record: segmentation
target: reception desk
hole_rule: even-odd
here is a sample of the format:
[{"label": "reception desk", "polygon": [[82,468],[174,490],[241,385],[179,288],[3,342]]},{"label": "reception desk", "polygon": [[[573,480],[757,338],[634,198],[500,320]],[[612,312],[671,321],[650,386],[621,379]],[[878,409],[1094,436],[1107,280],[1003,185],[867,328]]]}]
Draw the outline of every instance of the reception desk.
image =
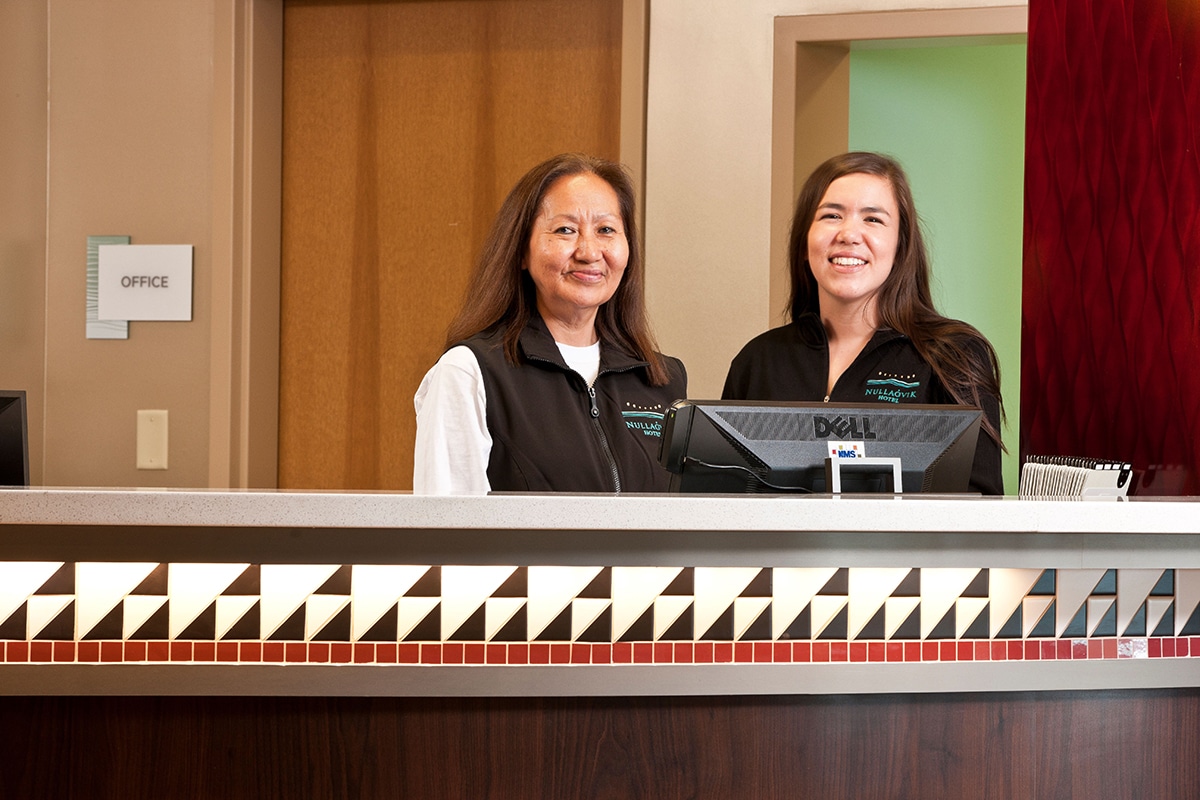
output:
[{"label": "reception desk", "polygon": [[1069,502],[982,498],[894,498],[503,495],[438,499],[397,494],[31,489],[0,491],[0,730],[23,731],[19,746],[0,748],[0,769],[19,796],[60,795],[83,783],[107,786],[111,797],[337,797],[362,793],[430,797],[939,797],[1194,796],[1200,771],[1200,504],[1190,499]]},{"label": "reception desk", "polygon": [[85,694],[544,695],[779,694],[1176,687],[1200,684],[1200,503],[1181,501],[1045,502],[974,498],[558,496],[420,497],[398,494],[28,490],[0,492],[0,604],[1,693]]}]

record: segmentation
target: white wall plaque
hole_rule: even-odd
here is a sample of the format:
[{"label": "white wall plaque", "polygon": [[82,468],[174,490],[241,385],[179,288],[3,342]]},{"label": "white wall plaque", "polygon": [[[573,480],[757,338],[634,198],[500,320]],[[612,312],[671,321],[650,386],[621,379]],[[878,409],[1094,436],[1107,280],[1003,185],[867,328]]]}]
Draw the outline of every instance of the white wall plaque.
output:
[{"label": "white wall plaque", "polygon": [[147,320],[190,321],[192,317],[192,277],[193,245],[99,245],[98,320]]}]

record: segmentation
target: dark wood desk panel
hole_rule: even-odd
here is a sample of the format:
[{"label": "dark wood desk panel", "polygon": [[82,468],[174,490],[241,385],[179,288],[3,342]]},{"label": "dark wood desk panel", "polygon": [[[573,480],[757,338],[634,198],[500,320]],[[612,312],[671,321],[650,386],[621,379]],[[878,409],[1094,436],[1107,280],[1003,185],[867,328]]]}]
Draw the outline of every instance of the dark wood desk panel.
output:
[{"label": "dark wood desk panel", "polygon": [[1194,690],[925,695],[610,698],[378,698],[0,697],[0,783],[5,797],[158,798],[332,798],[359,797],[464,798],[846,798],[1180,798],[1195,797],[1200,783],[1200,693]]}]

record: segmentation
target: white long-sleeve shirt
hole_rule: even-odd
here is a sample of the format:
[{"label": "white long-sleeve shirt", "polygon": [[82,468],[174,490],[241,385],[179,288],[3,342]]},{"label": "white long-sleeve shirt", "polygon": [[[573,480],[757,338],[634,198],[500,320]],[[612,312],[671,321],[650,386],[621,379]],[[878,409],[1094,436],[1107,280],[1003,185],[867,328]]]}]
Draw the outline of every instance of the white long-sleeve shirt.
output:
[{"label": "white long-sleeve shirt", "polygon": [[[487,428],[486,393],[478,360],[468,347],[460,345],[447,350],[424,377],[414,397],[417,425],[414,459],[413,494],[484,494],[490,491],[487,469],[493,440]],[[584,347],[556,343],[566,363],[591,385],[599,374],[600,343]]]}]

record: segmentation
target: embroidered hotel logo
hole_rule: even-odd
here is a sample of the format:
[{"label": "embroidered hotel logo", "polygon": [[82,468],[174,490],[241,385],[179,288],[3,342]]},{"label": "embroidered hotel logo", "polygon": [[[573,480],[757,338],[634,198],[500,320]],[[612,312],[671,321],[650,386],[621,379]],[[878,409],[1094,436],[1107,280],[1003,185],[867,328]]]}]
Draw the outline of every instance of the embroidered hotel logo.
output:
[{"label": "embroidered hotel logo", "polygon": [[915,380],[915,374],[905,375],[890,374],[880,372],[877,378],[867,380],[865,396],[875,400],[885,402],[898,403],[915,400],[917,396],[917,391],[920,387],[920,382]]},{"label": "embroidered hotel logo", "polygon": [[823,416],[813,416],[814,436],[818,439],[847,439],[863,441],[877,439],[876,434],[871,431],[870,419],[866,416],[858,417],[840,415],[831,419]]},{"label": "embroidered hotel logo", "polygon": [[622,416],[627,426],[631,430],[639,432],[646,436],[655,437],[661,437],[664,417],[665,414],[662,403],[647,407],[638,405],[634,403],[626,402],[625,407],[622,411]]}]

